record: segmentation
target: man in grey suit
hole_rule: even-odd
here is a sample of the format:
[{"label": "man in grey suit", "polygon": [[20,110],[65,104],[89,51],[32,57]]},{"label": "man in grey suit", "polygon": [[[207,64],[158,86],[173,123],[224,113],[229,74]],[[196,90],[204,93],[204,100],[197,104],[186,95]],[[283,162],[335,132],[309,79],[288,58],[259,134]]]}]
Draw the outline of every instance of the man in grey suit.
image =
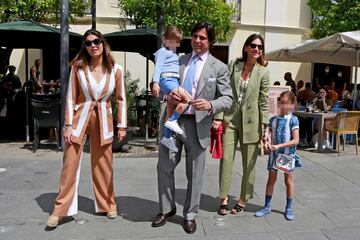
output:
[{"label": "man in grey suit", "polygon": [[[183,213],[184,218],[183,227],[185,231],[190,234],[196,232],[196,225],[195,218],[198,212],[201,194],[203,173],[205,164],[206,148],[209,143],[209,133],[214,113],[225,111],[230,109],[232,102],[232,93],[227,66],[209,53],[209,49],[215,41],[215,33],[212,25],[206,22],[198,22],[191,31],[193,52],[183,56],[179,59],[180,63],[180,77],[181,85],[186,89],[187,82],[191,81],[189,92],[194,99],[191,103],[190,107],[182,114],[178,122],[180,127],[184,131],[184,135],[178,135],[175,140],[179,152],[172,152],[166,147],[160,144],[159,149],[159,158],[157,166],[159,202],[160,212],[154,219],[152,223],[152,227],[159,227],[165,224],[168,218],[176,214],[174,171],[181,159],[182,148],[185,148],[186,158],[186,175],[188,181]],[[176,104],[181,100],[179,95],[174,91],[168,96],[168,100]],[[163,128],[163,120],[161,126]]]}]

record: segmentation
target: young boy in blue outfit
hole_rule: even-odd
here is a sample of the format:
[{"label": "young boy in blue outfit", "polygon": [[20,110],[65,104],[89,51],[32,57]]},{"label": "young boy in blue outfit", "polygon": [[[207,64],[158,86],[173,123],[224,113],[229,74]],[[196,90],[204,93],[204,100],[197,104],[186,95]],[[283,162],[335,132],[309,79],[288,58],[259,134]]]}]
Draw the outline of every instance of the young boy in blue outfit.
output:
[{"label": "young boy in blue outfit", "polygon": [[167,95],[173,91],[177,91],[180,95],[182,100],[181,103],[176,106],[168,102],[167,107],[167,112],[165,125],[165,133],[160,142],[170,150],[174,152],[178,151],[172,136],[173,131],[179,134],[183,134],[182,129],[178,126],[177,120],[181,114],[188,106],[192,99],[191,95],[184,89],[180,87],[179,78],[179,59],[176,53],[176,48],[180,46],[180,42],[182,38],[183,34],[182,30],[174,26],[169,26],[165,31],[163,37],[163,43],[164,47],[160,48],[155,54],[155,66],[153,80],[154,82],[159,83],[160,89],[163,94]]},{"label": "young boy in blue outfit", "polygon": [[[255,217],[262,217],[270,213],[271,213],[271,201],[274,188],[277,178],[277,169],[274,168],[274,162],[279,154],[285,154],[295,158],[295,166],[300,168],[301,164],[300,160],[296,154],[296,146],[299,141],[299,122],[297,117],[291,114],[296,104],[296,96],[290,91],[285,91],[280,94],[279,102],[280,104],[280,111],[279,116],[275,116],[270,119],[269,128],[271,132],[271,145],[265,144],[270,147],[271,152],[269,156],[267,168],[269,172],[266,188],[265,207],[255,213]],[[284,174],[286,188],[287,200],[285,210],[285,218],[288,220],[293,220],[294,216],[292,204],[294,195],[294,188],[293,171]]]}]

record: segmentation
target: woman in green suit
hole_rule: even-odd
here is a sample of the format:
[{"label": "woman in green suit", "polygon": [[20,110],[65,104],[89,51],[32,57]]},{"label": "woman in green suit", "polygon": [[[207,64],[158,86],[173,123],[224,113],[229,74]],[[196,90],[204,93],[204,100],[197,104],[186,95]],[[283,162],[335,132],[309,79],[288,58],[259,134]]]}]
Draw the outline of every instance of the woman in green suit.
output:
[{"label": "woman in green suit", "polygon": [[268,68],[266,68],[264,38],[258,34],[252,34],[247,39],[244,44],[242,51],[242,58],[232,61],[229,65],[229,70],[231,74],[231,85],[233,92],[234,100],[230,111],[216,115],[213,122],[213,126],[215,129],[222,123],[225,130],[223,137],[223,158],[220,162],[220,206],[218,213],[222,215],[226,215],[228,210],[228,195],[231,184],[232,171],[237,144],[240,143],[242,159],[243,173],[240,196],[236,205],[231,209],[231,213],[235,214],[245,210],[245,206],[248,200],[253,198],[253,193],[255,178],[255,165],[258,154],[259,147],[259,142],[262,138],[266,144],[267,137],[265,134],[265,129],[268,123],[268,93],[270,81]]}]

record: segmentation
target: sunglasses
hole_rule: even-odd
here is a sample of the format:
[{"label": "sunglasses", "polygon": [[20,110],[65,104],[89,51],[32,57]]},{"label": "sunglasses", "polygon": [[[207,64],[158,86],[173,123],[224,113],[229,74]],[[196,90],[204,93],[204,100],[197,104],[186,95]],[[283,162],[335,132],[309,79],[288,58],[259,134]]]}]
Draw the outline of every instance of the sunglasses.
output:
[{"label": "sunglasses", "polygon": [[259,45],[251,43],[249,45],[251,49],[256,49],[257,46],[258,48],[258,50],[263,50],[263,45]]},{"label": "sunglasses", "polygon": [[84,41],[84,45],[87,47],[91,47],[93,43],[96,47],[97,46],[100,45],[102,42],[102,40],[98,38],[91,41],[89,40]]}]

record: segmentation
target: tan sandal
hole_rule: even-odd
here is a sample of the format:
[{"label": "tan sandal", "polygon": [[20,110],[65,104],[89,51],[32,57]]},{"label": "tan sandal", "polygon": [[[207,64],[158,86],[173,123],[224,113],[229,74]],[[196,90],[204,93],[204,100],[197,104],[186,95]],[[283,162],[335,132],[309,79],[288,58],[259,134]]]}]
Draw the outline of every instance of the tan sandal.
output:
[{"label": "tan sandal", "polygon": [[57,216],[53,215],[50,215],[48,218],[47,222],[47,226],[53,228],[54,228],[58,225],[60,220],[62,220],[62,217]]},{"label": "tan sandal", "polygon": [[113,210],[108,212],[107,213],[107,217],[110,219],[115,219],[117,216],[117,210]]}]

